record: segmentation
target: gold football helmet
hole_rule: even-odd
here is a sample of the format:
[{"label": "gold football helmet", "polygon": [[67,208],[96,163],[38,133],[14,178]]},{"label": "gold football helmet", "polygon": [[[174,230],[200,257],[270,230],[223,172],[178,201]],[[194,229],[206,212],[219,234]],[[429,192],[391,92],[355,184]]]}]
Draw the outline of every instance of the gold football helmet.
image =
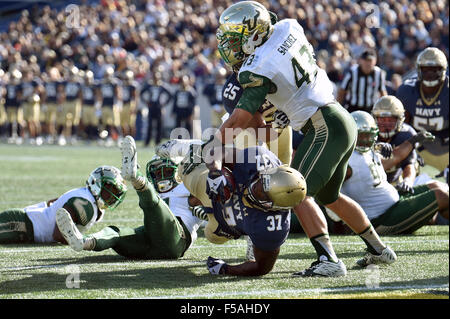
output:
[{"label": "gold football helmet", "polygon": [[355,111],[351,113],[351,114],[355,121],[357,126],[358,132],[358,136],[357,140],[356,149],[358,152],[363,153],[368,151],[372,148],[376,141],[378,136],[379,130],[375,121],[373,117],[368,113],[364,111]]},{"label": "gold football helmet", "polygon": [[388,95],[389,96],[384,96],[377,100],[373,107],[372,111],[372,115],[375,119],[379,130],[379,134],[382,138],[386,139],[390,138],[394,135],[401,130],[403,124],[405,119],[405,111],[404,107],[402,103],[399,99],[394,96]]},{"label": "gold football helmet", "polygon": [[[436,86],[445,80],[445,73],[448,66],[447,58],[443,52],[437,48],[433,47],[429,47],[424,50],[418,55],[416,63],[417,71],[419,80],[427,87],[432,87]],[[434,75],[432,73],[431,78],[425,77],[423,68],[427,67],[433,67],[437,69]]]},{"label": "gold football helmet", "polygon": [[[305,180],[301,173],[296,170],[285,165],[277,167],[269,168],[264,170],[259,173],[259,177],[250,183],[249,187],[244,191],[244,195],[249,202],[254,206],[265,211],[287,210],[293,208],[303,201],[306,195],[307,188]],[[265,198],[260,198],[262,193]],[[262,187],[262,191],[257,189]]]},{"label": "gold football helmet", "polygon": [[271,33],[273,29],[272,24],[272,16],[266,8],[258,2],[252,1],[243,1],[234,4],[227,8],[221,15],[219,21],[220,26],[217,31],[216,35],[218,42],[218,49],[221,56],[224,61],[228,66],[232,67],[243,62],[248,55],[252,54],[256,47],[264,43]]}]

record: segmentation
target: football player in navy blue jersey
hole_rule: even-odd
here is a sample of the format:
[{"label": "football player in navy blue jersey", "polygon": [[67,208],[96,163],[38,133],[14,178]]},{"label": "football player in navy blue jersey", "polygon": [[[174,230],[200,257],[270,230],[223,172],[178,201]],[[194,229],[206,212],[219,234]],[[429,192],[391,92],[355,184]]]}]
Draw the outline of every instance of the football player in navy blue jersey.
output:
[{"label": "football player in navy blue jersey", "polygon": [[119,83],[118,79],[114,75],[114,68],[110,66],[106,67],[105,76],[99,85],[98,83],[99,101],[101,101],[101,123],[104,127],[108,134],[108,141],[109,143],[121,136],[120,119],[120,109],[119,105],[121,101],[120,102],[119,95]]},{"label": "football player in navy blue jersey", "polygon": [[23,120],[22,97],[22,85],[20,81],[22,77],[22,72],[15,70],[10,73],[10,77],[8,81],[5,86],[5,109],[7,120],[7,124],[10,138],[21,137],[23,133]]},{"label": "football player in navy blue jersey", "polygon": [[93,73],[90,69],[83,73],[84,82],[81,87],[82,97],[81,123],[84,128],[84,130],[87,135],[87,139],[90,141],[96,140],[98,135],[99,117],[99,113],[97,108],[96,110],[96,99],[97,85],[95,82]]},{"label": "football player in navy blue jersey", "polygon": [[189,136],[193,137],[192,136],[193,132],[193,123],[194,109],[196,105],[197,97],[197,93],[195,89],[191,84],[191,79],[188,75],[184,75],[181,80],[181,84],[179,89],[173,94],[173,107],[172,111],[175,115],[176,120],[176,128],[183,127],[189,132]]},{"label": "football player in navy blue jersey", "polygon": [[121,91],[123,104],[121,113],[120,117],[122,132],[124,136],[128,135],[135,136],[136,132],[136,110],[138,102],[138,83],[134,79],[134,73],[130,70],[126,70],[123,75],[123,82],[121,86]]},{"label": "football player in navy blue jersey", "polygon": [[423,157],[425,164],[432,166],[442,171],[448,166],[449,160],[449,85],[449,77],[445,74],[448,64],[445,54],[437,48],[429,47],[419,54],[416,64],[418,74],[417,78],[408,79],[397,89],[396,96],[403,104],[406,111],[405,118],[405,122],[409,124],[417,131],[427,130],[437,138],[432,142],[425,142],[422,147],[418,149],[420,155]]},{"label": "football player in navy blue jersey", "polygon": [[159,144],[162,138],[163,131],[162,122],[162,111],[165,105],[166,105],[171,101],[172,97],[171,92],[166,87],[162,79],[162,75],[158,72],[154,72],[151,79],[143,85],[140,91],[140,99],[148,108],[148,122],[147,133],[145,138],[144,145],[148,146],[153,136],[153,129],[156,125],[156,131],[155,144]]},{"label": "football player in navy blue jersey", "polygon": [[57,104],[57,91],[58,83],[56,79],[49,77],[45,74],[42,74],[42,78],[44,87],[42,107],[42,110],[44,114],[43,119],[43,132],[46,136],[48,143],[52,143],[54,138],[56,137],[56,126]]},{"label": "football player in navy blue jersey", "polygon": [[207,97],[211,107],[211,126],[215,128],[219,127],[222,124],[221,119],[225,112],[223,104],[223,95],[222,93],[225,81],[226,71],[224,68],[221,68],[216,71],[213,81],[205,86],[203,90],[203,94]]},{"label": "football player in navy blue jersey", "polygon": [[[211,274],[217,275],[222,274],[244,276],[257,276],[266,274],[272,270],[282,245],[288,236],[290,225],[290,209],[302,201],[306,193],[306,182],[299,172],[285,165],[271,152],[266,148],[259,146],[250,147],[242,150],[233,148],[220,151],[214,164],[192,163],[190,159],[192,154],[200,150],[200,145],[186,143],[189,149],[187,157],[179,164],[178,173],[180,178],[188,190],[205,205],[208,216],[208,223],[205,229],[205,235],[209,241],[218,244],[222,244],[230,239],[237,239],[244,235],[248,235],[253,243],[254,260],[250,260],[241,264],[232,266],[227,264],[222,260],[211,257],[207,259],[207,267]],[[171,140],[155,150],[159,156],[166,157],[175,155],[171,145],[178,145]],[[233,177],[234,183],[222,173],[221,166],[228,167]],[[232,191],[228,199],[225,194],[227,190]]]},{"label": "football player in navy blue jersey", "polygon": [[40,119],[40,97],[41,89],[40,91],[41,84],[38,78],[33,76],[33,71],[24,72],[24,79],[22,83],[23,93],[23,100],[24,106],[23,115],[28,134],[29,142],[39,144],[41,144],[40,139],[41,130]]}]

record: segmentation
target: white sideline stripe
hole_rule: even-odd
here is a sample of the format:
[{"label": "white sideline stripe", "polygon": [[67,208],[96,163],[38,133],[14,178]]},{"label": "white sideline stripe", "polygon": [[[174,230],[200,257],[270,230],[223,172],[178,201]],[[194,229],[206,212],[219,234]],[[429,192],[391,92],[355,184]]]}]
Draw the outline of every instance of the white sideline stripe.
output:
[{"label": "white sideline stripe", "polygon": [[444,284],[442,285],[414,285],[392,286],[381,286],[378,288],[370,288],[362,286],[327,288],[296,289],[290,289],[260,290],[237,292],[214,293],[191,295],[193,294],[181,295],[167,295],[150,297],[146,299],[174,299],[179,298],[183,299],[190,298],[210,298],[225,297],[248,296],[261,296],[286,294],[309,295],[313,294],[317,295],[338,292],[373,292],[389,290],[404,290],[406,289],[411,290],[434,289],[442,289],[449,288],[449,284]]},{"label": "white sideline stripe", "polygon": [[[45,247],[35,247],[16,249],[0,249],[0,253],[20,253],[27,252],[39,249],[40,250],[62,251],[70,249],[68,247],[56,248],[51,246]],[[444,239],[437,239],[435,240],[426,240],[394,241],[386,241],[383,243],[390,244],[396,244],[421,243],[449,243],[449,241]],[[222,245],[216,245],[212,244],[208,245],[193,245],[188,249],[199,249],[215,247],[218,248],[226,248],[243,247],[247,247],[246,243],[238,244]],[[364,242],[333,242],[333,245],[364,245]],[[308,243],[284,243],[283,246],[309,246],[312,244]]]}]

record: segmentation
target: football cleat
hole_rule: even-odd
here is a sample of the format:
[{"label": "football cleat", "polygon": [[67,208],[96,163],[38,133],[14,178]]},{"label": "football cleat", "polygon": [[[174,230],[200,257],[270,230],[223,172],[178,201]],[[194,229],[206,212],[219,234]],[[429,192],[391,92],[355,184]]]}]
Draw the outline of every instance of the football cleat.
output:
[{"label": "football cleat", "polygon": [[345,264],[340,260],[337,262],[331,262],[321,256],[320,259],[312,263],[310,267],[302,271],[293,274],[294,277],[337,277],[346,276],[347,270]]},{"label": "football cleat", "polygon": [[124,179],[130,181],[136,178],[137,170],[138,169],[137,164],[137,157],[136,146],[134,138],[128,135],[123,140],[121,145],[122,161],[122,166],[121,173]]},{"label": "football cleat", "polygon": [[368,253],[361,259],[357,261],[357,264],[361,267],[365,267],[371,264],[389,264],[394,263],[397,259],[396,253],[388,246],[387,245],[380,255],[373,255],[375,254]]},{"label": "football cleat", "polygon": [[253,247],[253,243],[249,236],[245,236],[246,238],[247,243],[246,258],[249,261],[255,261],[255,259]]},{"label": "football cleat", "polygon": [[72,249],[78,252],[83,250],[84,242],[84,238],[83,236],[74,223],[71,216],[67,210],[63,208],[59,208],[56,212],[56,223],[58,227],[60,232],[63,236]]}]

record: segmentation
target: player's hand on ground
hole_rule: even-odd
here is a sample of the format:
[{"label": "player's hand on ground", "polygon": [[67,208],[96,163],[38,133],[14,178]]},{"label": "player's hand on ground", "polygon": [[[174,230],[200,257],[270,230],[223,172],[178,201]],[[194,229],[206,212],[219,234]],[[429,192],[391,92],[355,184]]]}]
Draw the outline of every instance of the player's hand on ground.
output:
[{"label": "player's hand on ground", "polygon": [[211,257],[210,255],[207,260],[207,267],[210,273],[214,275],[220,275],[225,274],[226,268],[228,266],[223,260]]}]

